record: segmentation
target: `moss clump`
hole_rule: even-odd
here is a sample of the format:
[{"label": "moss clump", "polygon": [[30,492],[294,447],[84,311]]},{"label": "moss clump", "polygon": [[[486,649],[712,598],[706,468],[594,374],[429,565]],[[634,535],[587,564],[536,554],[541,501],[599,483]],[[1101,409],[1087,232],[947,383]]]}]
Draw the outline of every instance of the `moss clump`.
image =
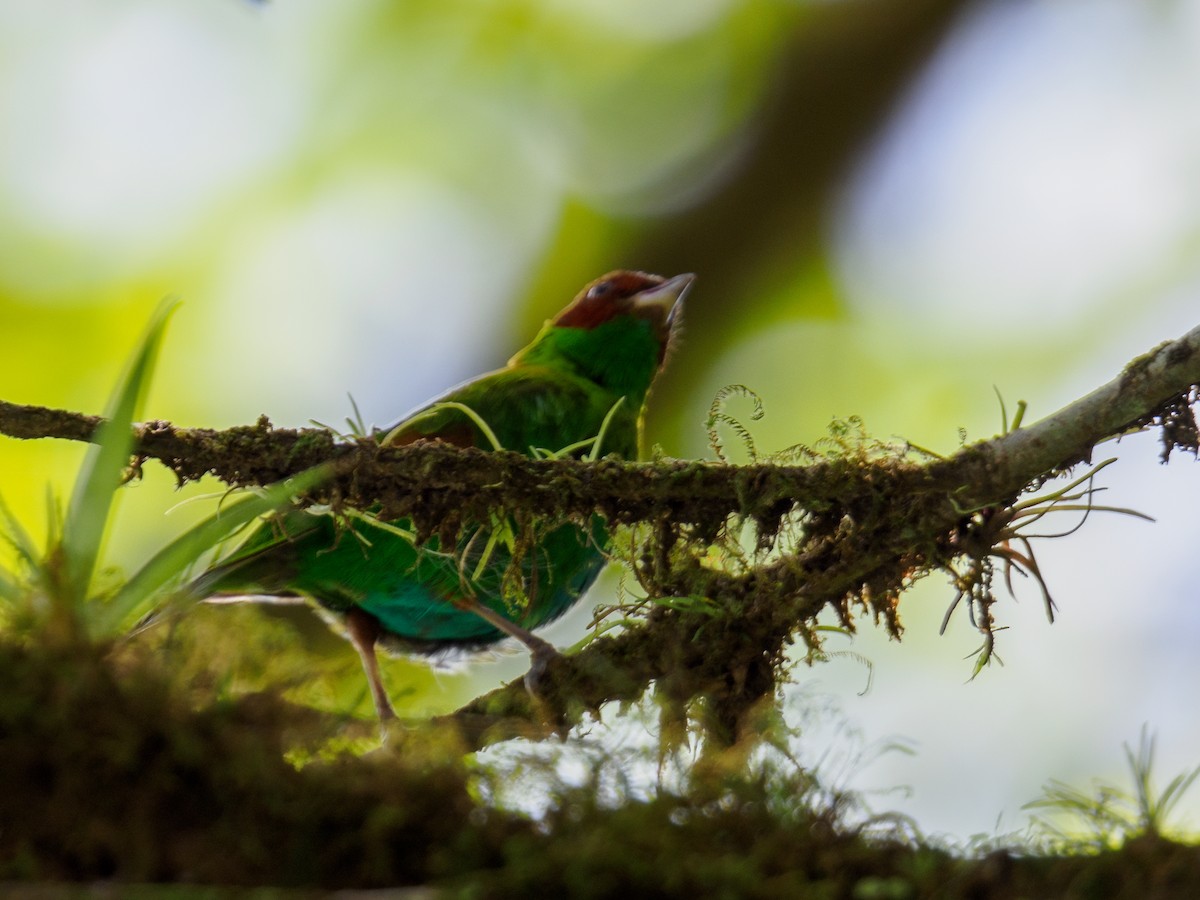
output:
[{"label": "moss clump", "polygon": [[783,810],[764,784],[749,782],[692,798],[664,794],[651,800],[603,804],[592,786],[564,791],[541,822],[489,806],[473,779],[483,777],[453,740],[428,730],[412,730],[398,749],[295,767],[284,761],[288,736],[313,730],[312,713],[259,693],[196,711],[152,663],[125,660],[117,670],[99,648],[0,646],[0,881],[187,883],[322,888],[437,884],[480,897],[528,897],[536,885],[562,896],[611,896],[622,889],[657,896],[777,896],[776,889],[818,884],[826,896],[848,896],[863,876],[893,877],[904,848],[870,841],[837,823],[835,814],[809,812],[802,800]]},{"label": "moss clump", "polygon": [[118,679],[97,651],[87,648],[52,651],[0,646],[0,855],[0,879],[163,881],[321,886],[411,884],[499,863],[498,847],[512,834],[529,830],[527,821],[479,806],[471,797],[468,772],[459,753],[349,757],[296,769],[284,761],[283,733],[296,714],[281,702],[260,695],[198,711],[189,710],[150,669],[131,670]]},{"label": "moss clump", "polygon": [[869,836],[845,824],[836,798],[822,808],[804,782],[763,776],[697,787],[693,795],[603,801],[598,785],[559,790],[544,818],[536,822],[487,804],[474,779],[482,776],[453,737],[429,729],[412,730],[395,750],[294,767],[283,760],[292,736],[314,732],[312,713],[259,694],[195,711],[152,663],[125,661],[117,671],[99,648],[0,645],[0,882],[5,893],[52,897],[88,895],[69,885],[104,880],[142,884],[138,896],[179,896],[165,884],[268,886],[298,891],[424,884],[443,887],[445,895],[484,898],[644,896],[648,897],[995,898],[1161,898],[1196,895],[1200,888],[1200,849],[1145,836],[1101,856],[1015,856],[1002,849],[983,859],[966,859],[914,843]]}]

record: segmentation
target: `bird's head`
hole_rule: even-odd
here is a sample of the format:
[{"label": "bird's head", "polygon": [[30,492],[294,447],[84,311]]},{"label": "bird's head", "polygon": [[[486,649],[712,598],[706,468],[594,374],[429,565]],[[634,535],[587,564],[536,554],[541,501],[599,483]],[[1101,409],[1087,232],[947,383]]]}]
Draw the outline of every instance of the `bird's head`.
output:
[{"label": "bird's head", "polygon": [[558,327],[576,328],[590,331],[625,316],[645,321],[660,346],[659,364],[664,360],[675,327],[679,320],[683,301],[695,279],[695,275],[690,273],[669,278],[642,272],[619,270],[607,274],[588,284],[551,324]]}]

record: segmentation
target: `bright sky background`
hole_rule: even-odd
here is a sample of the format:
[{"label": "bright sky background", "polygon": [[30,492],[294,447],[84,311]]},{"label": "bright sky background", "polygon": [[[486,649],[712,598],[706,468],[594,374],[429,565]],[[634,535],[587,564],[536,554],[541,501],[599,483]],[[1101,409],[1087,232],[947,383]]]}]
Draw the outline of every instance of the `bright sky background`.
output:
[{"label": "bright sky background", "polygon": [[[195,2],[19,0],[0,4],[0,309],[0,397],[98,411],[152,304],[165,293],[183,294],[147,413],[153,417],[215,427],[252,421],[265,411],[279,424],[342,420],[352,391],[368,421],[384,423],[451,384],[499,363],[529,336],[515,332],[513,310],[552,242],[568,204],[581,198],[600,212],[678,208],[690,195],[669,177],[723,138],[744,113],[772,42],[767,24],[796,4],[710,0],[656,4],[543,0],[517,16],[504,3],[400,4],[390,18],[372,1]],[[1168,0],[1033,0],[987,4],[963,21],[845,191],[828,231],[846,314],[825,321],[785,316],[704,365],[679,354],[698,373],[690,400],[697,420],[722,384],[750,383],[767,398],[764,446],[815,440],[831,417],[860,414],[875,435],[901,434],[944,451],[999,428],[992,384],[1037,418],[1115,375],[1130,358],[1200,323],[1200,5]],[[1147,721],[1159,735],[1160,781],[1200,761],[1200,726],[1189,691],[1197,683],[1200,569],[1195,552],[1200,470],[1189,458],[1158,467],[1152,440],[1134,439],[1115,448],[1127,461],[1105,472],[1106,500],[1154,515],[1158,524],[1097,516],[1073,539],[1045,544],[1038,554],[1059,606],[1059,622],[1048,627],[1032,585],[1000,610],[1004,666],[965,684],[976,642],[963,621],[935,635],[951,590],[933,579],[904,601],[905,643],[894,644],[866,625],[850,648],[875,662],[873,690],[858,698],[866,672],[847,658],[796,676],[826,686],[867,739],[910,738],[916,756],[887,755],[854,777],[856,785],[913,787],[876,805],[911,812],[926,831],[962,836],[1022,826],[1020,807],[1051,776],[1082,784],[1092,775],[1122,777],[1121,747]],[[0,444],[6,499],[36,518],[46,479],[67,479],[74,450],[15,448]],[[154,477],[127,500],[129,538],[113,551],[125,566],[161,544],[160,513],[178,499]],[[520,673],[523,656],[475,668],[475,686]],[[584,613],[549,632],[564,647],[579,639]],[[668,449],[681,455],[706,452],[699,427]],[[444,677],[447,704],[473,687]],[[1200,792],[1186,804],[1200,826]],[[690,52],[662,55],[684,40]]]},{"label": "bright sky background", "polygon": [[[923,79],[846,199],[838,231],[842,277],[865,316],[935,317],[946,344],[986,342],[994,354],[1029,343],[1049,355],[1061,347],[1080,354],[1059,374],[1006,372],[994,381],[1009,401],[1028,399],[1034,419],[1115,376],[1130,358],[1200,323],[1200,120],[1194,100],[1200,90],[1200,6],[1186,3],[1101,2],[996,3],[969,17]],[[1123,459],[1102,476],[1105,503],[1131,506],[1158,519],[1154,525],[1119,516],[1096,516],[1072,539],[1041,544],[1038,556],[1059,607],[1057,624],[1047,626],[1035,586],[1021,585],[1019,606],[1004,603],[997,613],[1012,628],[999,637],[1004,663],[966,685],[971,662],[958,659],[978,646],[962,616],[941,640],[935,635],[951,591],[936,578],[907,600],[905,643],[889,644],[877,633],[853,644],[876,663],[874,689],[862,700],[849,691],[864,675],[851,662],[836,664],[848,682],[814,671],[840,695],[845,710],[871,737],[904,736],[916,741],[914,757],[884,756],[861,780],[878,786],[910,783],[914,794],[900,804],[927,830],[969,835],[1022,824],[1020,808],[1052,776],[1083,787],[1096,775],[1128,783],[1120,744],[1135,746],[1143,722],[1159,735],[1157,775],[1160,787],[1181,770],[1200,764],[1200,720],[1190,693],[1200,677],[1195,641],[1200,621],[1200,565],[1195,554],[1200,470],[1189,456],[1158,466],[1155,439],[1144,436],[1099,451]],[[950,349],[943,378],[962,376],[964,365]],[[1183,803],[1193,826],[1200,827],[1200,794]]]}]

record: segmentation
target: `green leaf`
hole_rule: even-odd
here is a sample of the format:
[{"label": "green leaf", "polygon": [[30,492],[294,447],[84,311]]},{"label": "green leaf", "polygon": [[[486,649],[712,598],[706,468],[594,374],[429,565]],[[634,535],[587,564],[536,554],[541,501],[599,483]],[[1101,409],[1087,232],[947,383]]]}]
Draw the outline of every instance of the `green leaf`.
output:
[{"label": "green leaf", "polygon": [[79,473],[62,530],[64,572],[61,601],[74,611],[80,608],[86,597],[121,474],[128,463],[133,441],[131,427],[145,396],[167,321],[179,304],[178,300],[169,297],[160,304],[111,399],[106,414],[106,421],[98,431],[96,445],[90,448]]},{"label": "green leaf", "polygon": [[[1,495],[0,498],[0,518],[4,519],[0,527],[0,538],[11,545],[25,564],[36,567],[41,556],[41,552],[39,547],[12,512]],[[49,521],[53,522],[53,516]]]},{"label": "green leaf", "polygon": [[155,595],[164,585],[181,576],[196,560],[253,519],[282,507],[299,494],[312,488],[328,478],[334,469],[331,464],[311,468],[292,478],[283,480],[221,509],[189,530],[162,549],[134,574],[102,608],[89,618],[89,629],[94,639],[118,634],[129,620],[136,621],[149,612]]},{"label": "green leaf", "polygon": [[709,597],[696,595],[689,596],[674,596],[656,597],[652,599],[652,603],[672,609],[690,613],[699,613],[715,617],[723,615],[722,607]]}]

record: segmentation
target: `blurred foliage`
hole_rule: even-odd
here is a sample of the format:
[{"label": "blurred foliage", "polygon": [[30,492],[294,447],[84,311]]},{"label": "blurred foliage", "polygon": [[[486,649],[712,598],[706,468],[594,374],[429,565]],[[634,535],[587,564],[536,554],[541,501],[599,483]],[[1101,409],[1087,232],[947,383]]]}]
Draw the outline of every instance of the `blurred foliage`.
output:
[{"label": "blurred foliage", "polygon": [[[213,550],[250,522],[279,508],[327,477],[328,466],[319,466],[219,506],[211,515],[162,548],[125,581],[100,568],[103,547],[109,537],[113,507],[122,485],[138,476],[139,466],[130,462],[134,445],[133,426],[148,392],[166,326],[178,303],[169,299],[159,305],[117,385],[77,475],[69,502],[64,511],[51,489],[47,496],[49,524],[45,541],[40,544],[0,498],[0,536],[17,558],[17,565],[0,580],[0,618],[6,639],[61,646],[111,641],[129,635],[140,622],[163,611],[170,589],[178,586],[199,559],[211,557]],[[183,595],[181,605],[196,602]]]},{"label": "blurred foliage", "polygon": [[1194,843],[1196,838],[1169,820],[1179,802],[1200,775],[1200,765],[1176,774],[1160,792],[1154,784],[1154,762],[1156,738],[1143,726],[1136,754],[1127,743],[1123,748],[1132,790],[1102,779],[1093,779],[1090,792],[1076,788],[1057,780],[1051,780],[1043,787],[1043,796],[1026,804],[1024,808],[1039,811],[1033,822],[1045,845],[1062,853],[1083,849],[1096,853],[1118,849],[1130,840],[1166,838]]},{"label": "blurred foliage", "polygon": [[[246,695],[196,711],[156,661],[126,659],[118,671],[93,653],[26,650],[0,645],[0,678],[8,688],[0,699],[0,868],[6,895],[18,897],[109,896],[131,883],[140,885],[132,897],[245,896],[247,887],[270,886],[273,896],[311,896],[310,890],[427,885],[460,897],[526,897],[542,891],[565,897],[659,896],[890,898],[1163,898],[1191,895],[1200,881],[1200,851],[1150,835],[1131,840],[1120,850],[1093,855],[1036,856],[999,848],[979,858],[932,846],[898,818],[865,815],[856,799],[830,790],[778,754],[756,761],[745,774],[714,782],[661,785],[640,796],[606,776],[629,765],[598,752],[570,782],[557,781],[536,818],[497,803],[513,768],[465,762],[450,736],[426,733],[398,753],[342,754],[294,768],[284,756],[328,739],[330,722],[266,694]],[[530,758],[523,773],[555,783],[554,772]]]}]

